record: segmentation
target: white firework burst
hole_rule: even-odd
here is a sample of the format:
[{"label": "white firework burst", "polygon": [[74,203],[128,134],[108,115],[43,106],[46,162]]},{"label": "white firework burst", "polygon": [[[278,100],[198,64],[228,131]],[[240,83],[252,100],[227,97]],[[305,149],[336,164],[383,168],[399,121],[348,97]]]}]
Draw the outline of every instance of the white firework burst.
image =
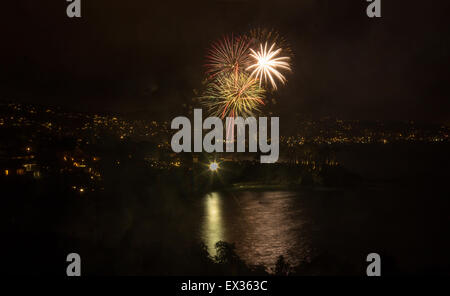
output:
[{"label": "white firework burst", "polygon": [[260,85],[264,77],[265,83],[269,79],[274,90],[278,89],[274,78],[275,77],[279,80],[284,84],[286,82],[286,78],[277,70],[282,69],[286,70],[291,71],[291,67],[289,63],[290,59],[289,57],[276,57],[282,52],[282,48],[274,49],[277,44],[273,43],[268,50],[267,41],[264,46],[260,44],[260,51],[249,50],[251,51],[250,55],[256,62],[245,69],[249,71],[253,70],[250,76],[254,76],[260,80]]}]

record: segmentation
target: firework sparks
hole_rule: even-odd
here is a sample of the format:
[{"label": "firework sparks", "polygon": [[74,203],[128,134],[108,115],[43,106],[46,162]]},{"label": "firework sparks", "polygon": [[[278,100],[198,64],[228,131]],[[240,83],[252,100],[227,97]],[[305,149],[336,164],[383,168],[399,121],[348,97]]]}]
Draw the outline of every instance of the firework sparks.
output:
[{"label": "firework sparks", "polygon": [[266,43],[271,44],[276,43],[278,47],[282,48],[284,55],[292,58],[293,54],[292,50],[287,40],[274,29],[270,29],[258,27],[253,29],[248,33],[251,45],[257,45]]},{"label": "firework sparks", "polygon": [[253,115],[264,103],[265,90],[261,87],[256,79],[243,72],[241,72],[236,75],[232,74],[223,74],[216,76],[215,80],[209,83],[201,99],[202,103],[209,109],[212,115],[222,118],[229,117],[234,118],[240,116],[245,118]]},{"label": "firework sparks", "polygon": [[[212,44],[207,55],[205,64],[207,79],[206,87],[199,99],[200,103],[208,109],[211,116],[216,116],[222,118],[229,117],[233,120],[237,117],[251,117],[260,111],[263,106],[267,88],[261,85],[264,79],[265,85],[270,81],[273,90],[277,89],[277,81],[285,83],[286,79],[280,71],[285,70],[291,71],[290,61],[292,54],[286,41],[274,30],[256,29],[249,32],[249,34],[237,37],[228,36]],[[252,45],[259,46],[259,50],[250,49]]]},{"label": "firework sparks", "polygon": [[276,57],[281,53],[282,49],[280,48],[274,50],[276,44],[274,42],[268,50],[267,41],[264,46],[260,43],[260,50],[257,52],[250,48],[250,56],[256,60],[256,63],[246,68],[246,70],[253,70],[250,76],[251,77],[255,76],[259,81],[261,85],[263,78],[266,83],[268,78],[269,79],[273,88],[273,89],[277,90],[277,86],[275,82],[274,76],[284,84],[286,82],[286,78],[277,70],[282,69],[292,71],[289,63],[290,57]]},{"label": "firework sparks", "polygon": [[248,39],[244,36],[235,37],[231,36],[223,39],[212,44],[207,56],[205,65],[207,69],[206,74],[213,78],[218,74],[233,73],[237,74],[241,69],[244,69],[249,63],[249,44]]}]

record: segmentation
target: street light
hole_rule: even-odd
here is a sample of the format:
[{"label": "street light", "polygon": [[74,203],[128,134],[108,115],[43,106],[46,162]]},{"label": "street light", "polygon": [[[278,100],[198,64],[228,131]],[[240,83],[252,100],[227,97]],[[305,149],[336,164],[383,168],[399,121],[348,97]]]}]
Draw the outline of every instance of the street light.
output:
[{"label": "street light", "polygon": [[209,170],[213,172],[217,171],[219,169],[219,165],[218,163],[214,161],[215,162],[210,163],[209,166]]}]

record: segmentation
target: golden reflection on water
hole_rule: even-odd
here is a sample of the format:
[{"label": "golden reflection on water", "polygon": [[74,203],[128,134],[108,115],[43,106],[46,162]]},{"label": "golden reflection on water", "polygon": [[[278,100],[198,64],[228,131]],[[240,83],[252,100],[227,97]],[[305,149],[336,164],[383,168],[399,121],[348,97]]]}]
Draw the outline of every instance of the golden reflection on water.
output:
[{"label": "golden reflection on water", "polygon": [[214,192],[207,195],[205,199],[205,211],[206,209],[205,217],[203,223],[202,237],[211,255],[215,256],[215,243],[222,240],[225,240],[224,235],[222,220],[221,205],[221,197],[218,192]]},{"label": "golden reflection on water", "polygon": [[204,200],[204,215],[201,231],[201,238],[207,246],[211,255],[215,255],[214,244],[220,240],[236,244],[238,255],[249,264],[262,264],[268,267],[273,267],[279,255],[283,255],[291,264],[295,265],[309,253],[309,242],[306,236],[301,206],[298,195],[294,193],[278,191],[280,192],[240,192],[229,195],[216,192],[208,194]]}]

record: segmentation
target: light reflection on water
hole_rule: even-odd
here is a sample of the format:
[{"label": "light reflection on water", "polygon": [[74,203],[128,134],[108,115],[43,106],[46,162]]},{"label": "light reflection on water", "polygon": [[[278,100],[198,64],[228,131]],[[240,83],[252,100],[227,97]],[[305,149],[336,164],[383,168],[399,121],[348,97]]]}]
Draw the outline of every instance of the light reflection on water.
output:
[{"label": "light reflection on water", "polygon": [[209,194],[205,198],[205,213],[202,231],[204,242],[206,244],[212,255],[216,254],[210,251],[214,251],[214,246],[217,241],[225,240],[222,221],[221,206],[222,199],[218,193],[214,192]]},{"label": "light reflection on water", "polygon": [[220,240],[236,244],[238,255],[249,264],[261,264],[272,268],[278,256],[283,255],[291,264],[296,265],[308,254],[310,245],[305,226],[305,222],[302,216],[301,203],[297,193],[277,191],[275,192],[251,192],[223,193],[215,192],[205,195],[203,202],[204,213],[200,233],[200,237],[207,246],[211,255],[215,255],[214,244]]}]

